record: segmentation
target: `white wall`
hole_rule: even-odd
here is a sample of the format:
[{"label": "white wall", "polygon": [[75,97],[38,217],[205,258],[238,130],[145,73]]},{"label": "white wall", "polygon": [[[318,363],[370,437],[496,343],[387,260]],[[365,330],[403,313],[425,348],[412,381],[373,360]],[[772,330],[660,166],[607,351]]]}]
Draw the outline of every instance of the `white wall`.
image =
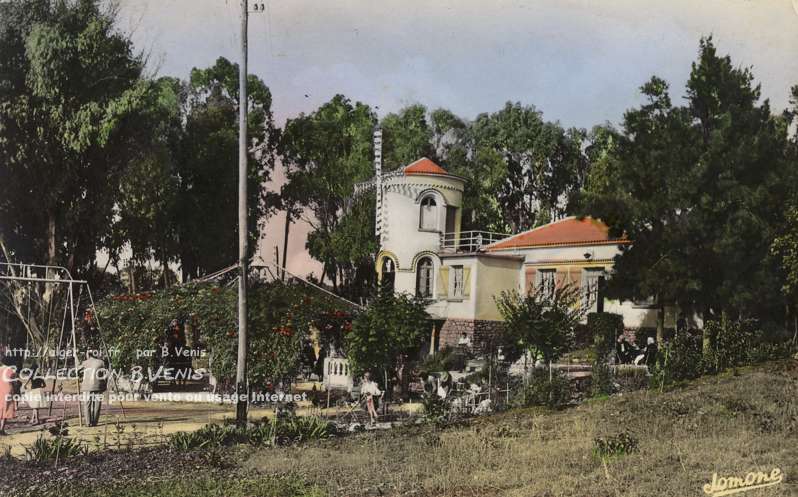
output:
[{"label": "white wall", "polygon": [[[462,205],[463,180],[448,176],[426,175],[411,175],[388,178],[385,183],[385,191],[383,199],[382,246],[377,262],[377,272],[381,271],[382,257],[390,257],[396,261],[395,291],[415,294],[416,287],[416,262],[423,256],[430,256],[433,261],[433,293],[437,291],[437,279],[441,262],[437,254],[440,248],[441,234],[445,228],[446,206],[458,208],[455,224],[457,232],[460,228],[460,213]],[[424,230],[420,228],[420,200],[427,194],[432,194],[436,200],[437,226],[435,230]]]}]

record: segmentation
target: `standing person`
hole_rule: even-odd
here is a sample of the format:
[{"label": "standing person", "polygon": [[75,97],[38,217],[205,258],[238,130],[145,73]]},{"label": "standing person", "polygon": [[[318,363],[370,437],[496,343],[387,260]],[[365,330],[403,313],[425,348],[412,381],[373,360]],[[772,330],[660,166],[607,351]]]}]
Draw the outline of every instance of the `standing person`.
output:
[{"label": "standing person", "polygon": [[324,366],[325,360],[328,356],[326,348],[323,345],[319,350],[317,359],[316,359],[314,367],[314,371],[318,377],[318,381],[323,381],[325,375]]},{"label": "standing person", "polygon": [[16,377],[14,368],[9,365],[7,357],[3,354],[0,358],[0,435],[6,435],[5,426],[7,419],[13,419],[16,415],[16,399],[14,398]]},{"label": "standing person", "polygon": [[87,359],[81,364],[80,369],[83,374],[81,388],[81,406],[83,410],[84,418],[88,426],[97,426],[99,418],[103,393],[106,391],[106,383],[107,373],[104,362],[98,358],[98,351],[88,351],[86,355]]},{"label": "standing person", "polygon": [[367,408],[372,426],[377,421],[378,415],[375,408],[374,399],[375,396],[382,398],[383,392],[379,390],[378,385],[373,381],[371,379],[370,373],[365,372],[361,386],[361,395],[365,395]]},{"label": "standing person", "polygon": [[652,337],[647,337],[647,343],[644,355],[644,361],[648,369],[650,374],[656,364],[657,359],[658,349],[655,339]]},{"label": "standing person", "polygon": [[40,423],[39,415],[39,409],[46,407],[45,396],[45,391],[46,383],[42,378],[34,377],[31,382],[31,389],[26,392],[26,397],[28,405],[32,412],[30,423],[32,426]]}]

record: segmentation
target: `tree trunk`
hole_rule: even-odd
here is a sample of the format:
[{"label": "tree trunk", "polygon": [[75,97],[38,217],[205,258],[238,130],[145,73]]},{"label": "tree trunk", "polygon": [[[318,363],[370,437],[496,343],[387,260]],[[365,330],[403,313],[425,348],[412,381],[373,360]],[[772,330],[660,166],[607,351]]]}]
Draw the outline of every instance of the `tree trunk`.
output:
[{"label": "tree trunk", "polygon": [[47,265],[56,265],[56,224],[55,213],[52,211],[48,211],[48,221],[47,236],[48,244]]},{"label": "tree trunk", "polygon": [[289,238],[290,227],[291,221],[291,214],[290,210],[286,210],[286,217],[284,229],[284,242],[283,247],[281,269],[282,267],[281,276],[281,281],[285,281],[286,276],[287,262],[287,258]]},{"label": "tree trunk", "polygon": [[135,294],[136,292],[135,274],[135,270],[134,266],[130,263],[128,264],[129,284],[129,293],[131,294]]},{"label": "tree trunk", "polygon": [[712,338],[707,328],[707,322],[712,318],[709,308],[705,308],[702,318],[703,318],[702,348],[702,354],[705,359],[707,359],[711,356],[712,348]]},{"label": "tree trunk", "polygon": [[665,308],[663,304],[659,304],[657,310],[656,335],[656,339],[658,344],[662,344],[664,340],[665,314]]}]

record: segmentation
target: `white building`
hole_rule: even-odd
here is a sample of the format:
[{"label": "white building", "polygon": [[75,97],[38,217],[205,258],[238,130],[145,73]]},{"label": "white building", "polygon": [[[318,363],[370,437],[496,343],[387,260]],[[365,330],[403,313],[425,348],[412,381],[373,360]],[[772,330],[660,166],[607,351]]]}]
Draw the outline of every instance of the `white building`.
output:
[{"label": "white building", "polygon": [[[432,348],[456,344],[464,333],[475,344],[496,331],[501,318],[493,298],[505,290],[516,289],[522,293],[534,288],[567,284],[580,285],[584,306],[595,311],[599,279],[612,270],[613,259],[630,240],[610,238],[606,224],[590,218],[567,218],[511,236],[485,232],[461,232],[464,179],[450,174],[429,159],[424,158],[382,177],[382,202],[378,220],[381,224],[381,247],[376,264],[379,280],[399,291],[428,298],[430,302],[428,310],[433,318]],[[604,300],[604,311],[623,314],[626,329],[656,328],[656,311],[644,304]],[[673,311],[666,314],[666,327],[674,327]]]}]

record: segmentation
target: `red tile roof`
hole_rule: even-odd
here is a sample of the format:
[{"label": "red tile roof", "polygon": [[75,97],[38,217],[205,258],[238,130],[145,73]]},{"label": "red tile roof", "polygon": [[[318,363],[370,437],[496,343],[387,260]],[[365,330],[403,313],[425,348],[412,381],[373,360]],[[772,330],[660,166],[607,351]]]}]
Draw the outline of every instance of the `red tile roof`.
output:
[{"label": "red tile roof", "polygon": [[425,157],[410,164],[404,168],[404,175],[422,174],[443,175],[448,175],[449,173],[441,167],[429,159]]},{"label": "red tile roof", "polygon": [[622,244],[631,243],[627,238],[610,238],[608,228],[602,221],[587,217],[580,219],[570,217],[518,234],[490,245],[485,249],[488,251],[547,246]]}]

